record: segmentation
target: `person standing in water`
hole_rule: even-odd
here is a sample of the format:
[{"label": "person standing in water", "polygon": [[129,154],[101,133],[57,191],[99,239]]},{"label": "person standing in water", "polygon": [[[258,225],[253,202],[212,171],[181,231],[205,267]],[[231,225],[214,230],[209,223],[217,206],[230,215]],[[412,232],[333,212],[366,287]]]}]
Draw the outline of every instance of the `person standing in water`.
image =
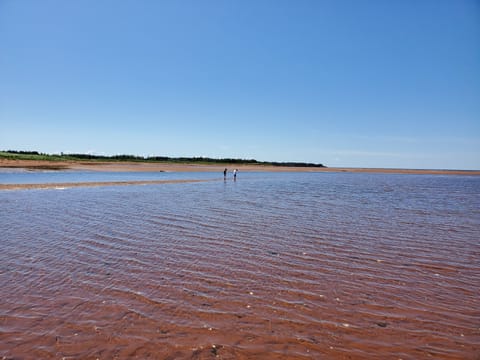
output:
[{"label": "person standing in water", "polygon": [[237,174],[238,170],[236,169],[233,170],[234,181],[236,181]]},{"label": "person standing in water", "polygon": [[224,180],[226,180],[227,172],[227,168],[225,168],[223,173],[224,175]]}]

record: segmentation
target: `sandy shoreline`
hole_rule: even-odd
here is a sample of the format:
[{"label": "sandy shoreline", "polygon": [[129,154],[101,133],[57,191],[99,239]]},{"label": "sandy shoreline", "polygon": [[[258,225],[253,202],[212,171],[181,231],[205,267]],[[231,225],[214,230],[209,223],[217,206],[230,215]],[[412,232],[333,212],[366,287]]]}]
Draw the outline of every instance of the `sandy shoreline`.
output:
[{"label": "sandy shoreline", "polygon": [[150,163],[128,162],[92,162],[86,161],[82,162],[72,161],[59,162],[27,160],[18,160],[0,159],[0,168],[24,168],[30,170],[77,170],[100,171],[125,172],[158,172],[162,171],[171,172],[215,172],[222,173],[224,168],[232,169],[236,168],[240,171],[293,172],[344,172],[367,173],[417,174],[444,175],[480,175],[480,170],[456,170],[400,169],[364,168],[335,168],[295,167],[252,165],[226,164],[210,165],[196,164]]},{"label": "sandy shoreline", "polygon": [[54,189],[61,190],[69,188],[82,187],[116,186],[137,185],[150,185],[163,184],[186,183],[193,183],[211,181],[209,180],[204,180],[192,179],[190,180],[153,180],[145,181],[141,180],[137,181],[116,181],[94,182],[85,182],[51,183],[23,184],[0,184],[0,190],[17,190],[40,189]]}]

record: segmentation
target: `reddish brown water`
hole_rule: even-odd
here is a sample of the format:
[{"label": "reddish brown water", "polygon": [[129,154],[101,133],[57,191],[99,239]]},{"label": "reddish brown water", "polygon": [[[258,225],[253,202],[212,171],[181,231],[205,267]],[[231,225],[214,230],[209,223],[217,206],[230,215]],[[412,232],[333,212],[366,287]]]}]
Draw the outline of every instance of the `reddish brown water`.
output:
[{"label": "reddish brown water", "polygon": [[480,359],[480,179],[476,177],[358,174],[244,174],[237,181],[53,190],[0,191],[0,359],[388,359]]}]

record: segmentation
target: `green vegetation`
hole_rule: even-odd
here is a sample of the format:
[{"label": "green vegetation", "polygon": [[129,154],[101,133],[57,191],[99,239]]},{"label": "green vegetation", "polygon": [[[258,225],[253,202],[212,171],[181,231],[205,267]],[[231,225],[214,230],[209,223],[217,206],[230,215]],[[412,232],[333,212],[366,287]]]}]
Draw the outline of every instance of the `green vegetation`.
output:
[{"label": "green vegetation", "polygon": [[271,162],[259,161],[252,159],[238,159],[228,158],[216,159],[204,157],[172,157],[160,156],[144,157],[132,155],[123,155],[105,156],[85,154],[50,154],[40,153],[36,151],[20,151],[9,150],[5,151],[0,151],[0,158],[16,160],[30,160],[53,161],[116,161],[121,162],[125,161],[132,162],[156,162],[179,163],[217,164],[224,164],[226,163],[233,164],[283,166],[294,167],[325,167],[321,164],[295,162]]}]

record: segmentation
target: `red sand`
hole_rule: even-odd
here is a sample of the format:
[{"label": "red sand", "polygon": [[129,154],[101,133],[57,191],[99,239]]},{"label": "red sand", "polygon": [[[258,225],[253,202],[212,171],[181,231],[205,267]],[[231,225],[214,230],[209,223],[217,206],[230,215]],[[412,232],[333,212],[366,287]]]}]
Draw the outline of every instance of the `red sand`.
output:
[{"label": "red sand", "polygon": [[223,164],[214,165],[194,164],[153,163],[147,162],[143,163],[139,162],[98,162],[88,161],[82,162],[70,161],[60,162],[28,160],[16,160],[0,159],[0,167],[11,168],[25,168],[35,170],[47,169],[58,170],[84,170],[97,171],[156,172],[160,171],[181,172],[217,172],[221,173],[225,167],[229,169],[237,168],[241,171],[258,171],[281,172],[348,172],[381,173],[416,174],[447,175],[480,175],[480,170],[451,170],[407,169],[364,168],[333,168],[297,167],[275,166],[253,165]]}]

